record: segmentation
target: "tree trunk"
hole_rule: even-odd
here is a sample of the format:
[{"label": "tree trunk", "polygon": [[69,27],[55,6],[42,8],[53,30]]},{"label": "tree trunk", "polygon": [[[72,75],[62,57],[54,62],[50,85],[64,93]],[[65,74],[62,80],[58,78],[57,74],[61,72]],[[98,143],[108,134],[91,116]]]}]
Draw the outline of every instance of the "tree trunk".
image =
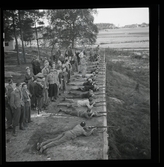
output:
[{"label": "tree trunk", "polygon": [[38,36],[36,24],[36,20],[35,22],[35,27],[36,39],[37,43],[38,55],[39,60],[40,58],[40,53],[38,40]]},{"label": "tree trunk", "polygon": [[53,56],[54,45],[53,44],[51,51],[51,56]]},{"label": "tree trunk", "polygon": [[31,39],[30,41],[30,49],[31,47]]},{"label": "tree trunk", "polygon": [[72,50],[74,47],[74,37],[72,40]]},{"label": "tree trunk", "polygon": [[18,10],[19,19],[20,27],[20,32],[22,44],[22,50],[23,51],[22,54],[23,52],[22,56],[23,54],[24,63],[26,63],[25,51],[24,48],[23,35],[22,31],[21,18],[20,10]]},{"label": "tree trunk", "polygon": [[13,17],[12,15],[13,23],[14,36],[16,44],[17,58],[17,62],[19,66],[20,64],[19,56],[18,43],[16,33],[15,22],[14,11],[12,11]]}]

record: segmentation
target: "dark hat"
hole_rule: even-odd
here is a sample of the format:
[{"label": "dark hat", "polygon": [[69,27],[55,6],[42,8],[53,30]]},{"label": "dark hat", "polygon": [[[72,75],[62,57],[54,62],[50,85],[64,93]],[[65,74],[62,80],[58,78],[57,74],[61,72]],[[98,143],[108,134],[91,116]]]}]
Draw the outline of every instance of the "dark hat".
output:
[{"label": "dark hat", "polygon": [[80,124],[83,128],[86,124],[84,121],[80,123]]},{"label": "dark hat", "polygon": [[27,65],[26,70],[29,69],[30,69]]},{"label": "dark hat", "polygon": [[18,87],[22,84],[19,82],[18,82],[16,83],[16,87]]},{"label": "dark hat", "polygon": [[93,100],[93,98],[91,97],[89,97],[89,101],[92,102]]},{"label": "dark hat", "polygon": [[24,85],[27,85],[24,81],[22,84],[22,88]]}]

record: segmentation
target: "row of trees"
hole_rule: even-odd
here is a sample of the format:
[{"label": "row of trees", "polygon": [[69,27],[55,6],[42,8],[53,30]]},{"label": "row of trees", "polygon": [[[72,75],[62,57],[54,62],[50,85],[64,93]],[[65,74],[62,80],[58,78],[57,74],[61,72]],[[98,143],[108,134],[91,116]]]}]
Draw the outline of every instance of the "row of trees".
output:
[{"label": "row of trees", "polygon": [[[26,63],[26,60],[24,48],[24,41],[31,41],[35,39],[37,43],[38,52],[38,56],[40,56],[39,45],[39,41],[38,32],[41,31],[42,33],[42,40],[44,44],[48,43],[48,47],[51,48],[51,55],[57,42],[61,47],[66,47],[71,44],[73,48],[76,42],[88,44],[94,44],[96,41],[98,31],[97,26],[93,23],[94,19],[93,14],[97,13],[97,11],[93,9],[61,9],[59,10],[41,10],[43,11],[37,10],[4,10],[3,15],[5,39],[6,41],[10,41],[14,36],[16,44],[17,56],[18,65],[19,63],[20,65],[18,46],[17,40],[19,35],[22,42],[22,50],[24,63]],[[43,18],[45,18],[49,21],[47,26],[44,25]],[[34,36],[35,33],[35,38]]]},{"label": "row of trees", "polygon": [[44,24],[43,21],[39,20],[44,16],[45,13],[38,10],[4,10],[3,13],[3,21],[5,37],[5,41],[9,41],[14,38],[16,43],[17,59],[18,64],[20,64],[19,55],[18,42],[18,38],[19,36],[22,42],[22,52],[24,63],[26,63],[26,59],[24,45],[24,41],[29,41],[34,40],[34,31],[36,35],[37,44],[38,48],[38,56],[39,54],[39,47],[37,35],[38,29],[42,28],[44,26],[36,26],[37,24],[42,25]]}]

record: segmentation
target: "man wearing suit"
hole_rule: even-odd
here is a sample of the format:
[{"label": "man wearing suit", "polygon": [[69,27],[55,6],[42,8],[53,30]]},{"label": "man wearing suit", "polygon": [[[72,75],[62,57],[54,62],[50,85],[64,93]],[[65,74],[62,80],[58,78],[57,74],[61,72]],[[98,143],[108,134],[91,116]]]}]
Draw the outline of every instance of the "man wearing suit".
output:
[{"label": "man wearing suit", "polygon": [[11,92],[10,101],[10,105],[12,110],[13,116],[13,136],[16,136],[16,125],[17,127],[20,122],[20,129],[23,130],[24,130],[23,123],[24,113],[23,109],[24,107],[24,103],[22,99],[21,86],[22,88],[21,83],[16,83],[16,88],[13,88],[15,89]]}]

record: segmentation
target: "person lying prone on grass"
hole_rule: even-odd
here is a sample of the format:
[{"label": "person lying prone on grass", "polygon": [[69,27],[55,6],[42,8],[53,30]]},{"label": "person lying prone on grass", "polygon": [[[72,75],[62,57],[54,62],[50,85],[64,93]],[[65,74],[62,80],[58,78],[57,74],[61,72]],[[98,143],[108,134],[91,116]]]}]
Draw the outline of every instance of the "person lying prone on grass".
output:
[{"label": "person lying prone on grass", "polygon": [[89,119],[91,119],[93,117],[106,116],[102,113],[101,113],[94,111],[91,109],[84,110],[80,110],[76,107],[70,106],[70,107],[66,109],[62,109],[60,108],[58,112],[59,113],[60,112],[64,112],[66,114],[73,115],[71,116],[83,117]]},{"label": "person lying prone on grass", "polygon": [[85,122],[81,122],[81,123],[76,125],[73,129],[66,131],[59,135],[55,138],[46,140],[46,141],[39,143],[38,141],[37,146],[37,150],[41,152],[42,153],[48,148],[60,145],[61,144],[70,140],[72,140],[80,136],[89,136],[93,133],[96,128],[91,129],[88,127],[87,127]]},{"label": "person lying prone on grass", "polygon": [[71,90],[69,91],[76,90],[84,92],[91,90],[90,89],[94,91],[95,93],[95,91],[99,91],[99,85],[98,87],[94,81],[92,84],[92,85],[78,86],[74,86],[69,89]]},{"label": "person lying prone on grass", "polygon": [[[93,93],[93,90],[89,89],[89,91],[86,92],[79,92],[77,93],[77,92],[73,92],[73,91],[68,92],[69,95],[72,95],[73,97],[71,97],[72,99],[73,97],[78,97],[78,98],[90,98],[90,97],[94,97],[94,93]],[[70,98],[70,97],[69,98]]]},{"label": "person lying prone on grass", "polygon": [[[94,102],[92,97],[88,98],[90,99],[81,100],[77,100],[65,98],[62,100],[65,101],[70,102],[65,104],[65,103],[63,104],[68,106],[66,107],[73,107],[71,106],[76,107],[86,107],[90,109],[93,108],[93,107],[95,103],[96,102]],[[64,105],[61,103],[59,104],[57,105]]]}]

